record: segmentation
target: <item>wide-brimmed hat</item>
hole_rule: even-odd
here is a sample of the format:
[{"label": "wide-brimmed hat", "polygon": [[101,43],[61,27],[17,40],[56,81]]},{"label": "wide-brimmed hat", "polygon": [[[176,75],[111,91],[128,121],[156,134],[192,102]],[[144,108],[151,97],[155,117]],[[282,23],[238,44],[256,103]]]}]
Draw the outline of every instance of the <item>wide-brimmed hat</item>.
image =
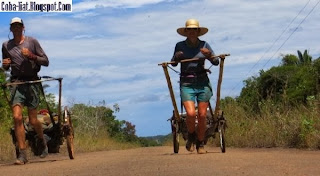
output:
[{"label": "wide-brimmed hat", "polygon": [[208,32],[208,28],[204,27],[200,27],[198,20],[194,19],[188,19],[185,24],[185,27],[181,27],[177,29],[177,32],[181,35],[183,36],[187,36],[186,29],[189,28],[198,28],[200,30],[198,36],[201,36],[207,33]]},{"label": "wide-brimmed hat", "polygon": [[11,19],[10,25],[14,23],[19,23],[23,25],[24,24],[22,19],[18,17],[15,17]]}]

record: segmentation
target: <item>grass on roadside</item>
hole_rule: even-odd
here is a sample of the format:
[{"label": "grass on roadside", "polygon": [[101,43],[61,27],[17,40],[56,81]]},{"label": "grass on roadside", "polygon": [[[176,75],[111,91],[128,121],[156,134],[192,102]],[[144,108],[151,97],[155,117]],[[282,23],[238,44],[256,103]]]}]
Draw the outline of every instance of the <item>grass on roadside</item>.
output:
[{"label": "grass on roadside", "polygon": [[[84,134],[80,132],[78,136],[76,130],[75,135],[74,141],[75,153],[75,158],[77,154],[77,153],[88,152],[98,151],[117,150],[127,149],[140,147],[140,145],[134,143],[130,143],[120,142],[107,136],[107,134],[103,132],[99,132],[99,134],[94,136],[93,135],[89,133]],[[13,143],[12,144],[12,139],[8,128],[8,130],[1,130],[0,133],[0,163],[6,163],[4,162],[14,161],[15,157],[15,149]],[[66,144],[64,144],[60,146],[59,154],[60,153],[67,156],[68,156]],[[33,154],[31,151],[30,147],[28,147],[28,158],[32,159],[33,158],[34,158]]]},{"label": "grass on roadside", "polygon": [[[235,103],[231,103],[223,107],[224,115],[227,120],[226,139],[226,143],[227,147],[287,147],[311,149],[317,150],[320,149],[320,107],[316,104],[313,106],[298,106],[290,109],[284,106],[276,106],[270,103],[265,103],[261,113],[253,115],[245,111],[245,110]],[[210,139],[208,145],[212,144],[219,147],[218,135],[216,135],[216,139]],[[169,135],[164,145],[172,146],[172,136]],[[184,146],[185,142],[180,136],[180,147]]]}]

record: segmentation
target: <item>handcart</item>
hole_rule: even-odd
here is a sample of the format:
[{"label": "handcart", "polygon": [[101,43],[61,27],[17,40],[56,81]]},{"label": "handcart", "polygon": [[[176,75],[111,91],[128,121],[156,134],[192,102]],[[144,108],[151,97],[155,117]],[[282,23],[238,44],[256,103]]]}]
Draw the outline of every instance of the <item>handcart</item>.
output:
[{"label": "handcart", "polygon": [[[224,116],[223,112],[220,108],[220,93],[222,80],[223,76],[224,60],[226,56],[230,56],[230,54],[223,54],[215,56],[211,56],[211,58],[215,58],[220,57],[220,62],[219,75],[217,87],[217,96],[215,109],[214,112],[209,101],[209,106],[207,114],[207,127],[205,135],[205,144],[210,137],[215,138],[215,134],[219,132],[219,139],[221,151],[224,154],[226,150],[225,139],[226,119]],[[164,67],[163,68],[167,83],[172,102],[173,108],[173,115],[169,120],[171,124],[171,127],[173,139],[173,145],[174,153],[179,153],[179,145],[180,135],[182,135],[183,139],[186,140],[188,139],[188,133],[186,123],[186,113],[179,113],[176,102],[168,69],[169,65],[174,64],[185,62],[189,62],[199,60],[204,58],[193,58],[189,59],[185,59],[180,61],[164,62],[157,65]],[[181,112],[183,107],[181,103]]]},{"label": "handcart", "polygon": [[[43,129],[44,137],[47,142],[48,152],[51,153],[59,153],[60,145],[63,145],[64,141],[66,141],[68,154],[70,159],[74,159],[74,132],[71,118],[71,114],[65,105],[64,109],[62,113],[61,107],[62,85],[62,78],[55,78],[47,76],[42,76],[39,80],[29,81],[22,81],[9,83],[5,83],[1,84],[4,92],[5,97],[9,104],[9,99],[7,95],[7,88],[10,86],[14,86],[24,84],[39,84],[42,96],[47,107],[47,109],[41,110],[37,117],[42,124]],[[43,88],[42,83],[48,81],[59,81],[59,92],[58,109],[56,113],[51,111],[47,101],[46,102],[45,94]],[[36,156],[42,155],[40,150],[41,146],[39,139],[38,141],[37,135],[32,126],[31,126],[26,118],[24,121],[24,125],[26,137],[26,140],[32,151]],[[18,157],[19,151],[15,134],[14,129],[15,128],[11,128],[11,134],[13,143],[15,147],[17,157]]]}]

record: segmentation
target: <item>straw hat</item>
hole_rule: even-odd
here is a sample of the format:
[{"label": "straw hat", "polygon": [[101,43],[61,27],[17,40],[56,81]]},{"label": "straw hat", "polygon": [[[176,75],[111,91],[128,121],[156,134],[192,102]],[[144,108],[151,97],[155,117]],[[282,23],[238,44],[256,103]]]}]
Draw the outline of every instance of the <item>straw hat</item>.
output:
[{"label": "straw hat", "polygon": [[190,28],[199,28],[200,31],[199,32],[198,36],[201,36],[207,33],[208,32],[208,28],[204,27],[200,27],[199,24],[198,20],[194,19],[190,19],[186,21],[185,26],[185,27],[178,28],[177,31],[180,35],[187,37],[187,34],[185,29]]}]

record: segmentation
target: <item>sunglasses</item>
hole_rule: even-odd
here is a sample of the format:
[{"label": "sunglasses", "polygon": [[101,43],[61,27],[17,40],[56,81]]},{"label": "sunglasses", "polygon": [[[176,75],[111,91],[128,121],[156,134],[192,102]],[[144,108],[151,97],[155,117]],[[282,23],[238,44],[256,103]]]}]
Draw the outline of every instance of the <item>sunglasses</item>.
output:
[{"label": "sunglasses", "polygon": [[14,28],[18,28],[23,27],[23,24],[19,23],[15,23],[11,24],[11,27]]},{"label": "sunglasses", "polygon": [[195,31],[200,29],[198,28],[186,28],[186,31],[189,31],[194,30]]}]

